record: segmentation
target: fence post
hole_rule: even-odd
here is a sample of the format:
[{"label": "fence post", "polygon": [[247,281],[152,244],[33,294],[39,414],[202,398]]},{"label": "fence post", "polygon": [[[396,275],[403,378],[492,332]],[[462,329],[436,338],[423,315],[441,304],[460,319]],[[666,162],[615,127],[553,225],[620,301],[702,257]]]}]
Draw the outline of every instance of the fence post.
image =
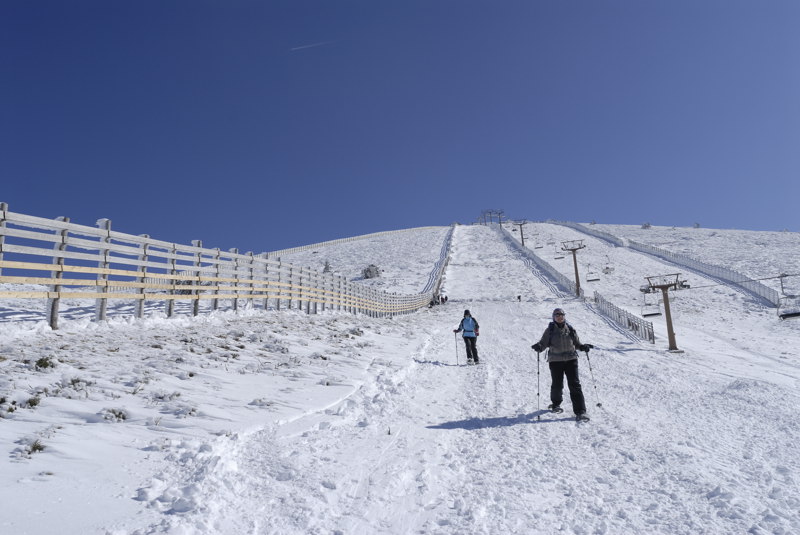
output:
[{"label": "fence post", "polygon": [[262,286],[264,294],[263,307],[264,311],[268,310],[269,279],[269,261],[266,253],[261,253],[258,257],[264,260],[264,285]]},{"label": "fence post", "polygon": [[[219,288],[222,282],[218,280],[220,276],[221,250],[219,248],[215,248],[216,253],[214,258],[215,260],[215,276],[214,289],[215,287],[214,293],[215,297],[219,295],[220,291]],[[212,300],[212,308],[214,311],[218,310],[219,302],[218,296]]]},{"label": "fence post", "polygon": [[[103,297],[96,300],[95,313],[96,321],[105,321],[107,313],[107,298]],[[99,239],[100,243],[110,243],[111,220],[106,218],[101,218],[96,221],[96,225],[101,229],[106,231],[106,236]],[[108,293],[108,275],[105,273],[98,273],[97,278],[98,284],[97,289],[98,293]],[[103,258],[98,263],[98,268],[106,270],[109,266],[108,258],[109,250],[100,248],[99,250]]]},{"label": "fence post", "polygon": [[333,280],[331,274],[323,272],[322,277],[323,277],[322,300],[322,307],[321,305],[322,312],[325,312],[327,303],[330,295],[328,292],[329,284],[332,291],[332,284]]},{"label": "fence post", "polygon": [[[202,262],[202,251],[197,251],[197,258],[195,264],[196,269],[195,274],[197,278],[194,282],[195,285],[193,305],[192,312],[193,316],[199,316],[200,292],[200,281]],[[202,240],[192,240],[191,243],[194,247],[202,248]]]},{"label": "fence post", "polygon": [[[7,213],[8,209],[8,204],[4,202],[0,202],[0,229],[6,228]],[[0,232],[0,261],[4,260],[3,259],[3,248],[5,240],[5,234],[2,232]],[[2,266],[0,266],[0,275],[2,275]]]},{"label": "fence post", "polygon": [[249,279],[249,292],[248,307],[252,309],[254,306],[253,297],[255,290],[255,283],[254,260],[254,255],[252,251],[249,251],[246,253],[249,257],[248,275]]},{"label": "fence post", "polygon": [[[169,291],[169,295],[174,297],[166,300],[165,308],[167,317],[172,317],[174,314],[175,294],[176,280],[175,278],[171,278],[171,288]],[[177,253],[175,244],[173,243],[170,250],[171,256],[169,263],[170,267],[169,273],[173,277],[177,274],[176,262],[176,258]]]},{"label": "fence post", "polygon": [[302,290],[303,282],[303,272],[304,268],[298,267],[299,276],[299,280],[297,284],[298,288],[298,310],[301,311],[303,310],[303,299],[302,301],[303,293],[303,288]]},{"label": "fence post", "polygon": [[[143,286],[140,286],[139,291],[142,299],[137,299],[136,308],[136,318],[143,318],[145,306],[145,301],[144,297],[146,293],[146,289],[144,287],[147,271],[147,267],[144,265],[140,267],[141,276],[138,278],[138,282]],[[139,256],[139,262],[147,262],[148,258],[148,250],[149,244],[146,242],[140,246],[142,252]],[[147,234],[139,235],[147,240],[151,237]]]},{"label": "fence post", "polygon": [[[57,330],[58,326],[60,297],[61,285],[57,284],[51,286],[52,297],[48,297],[47,310],[47,320],[52,330]],[[53,264],[57,265],[60,269],[64,267],[64,256],[57,254],[66,250],[67,244],[68,231],[65,227],[64,229],[55,231],[60,237],[61,241],[54,244],[54,249]],[[63,271],[59,269],[52,272],[51,277],[57,279],[63,278]],[[59,216],[55,220],[60,222],[69,223],[69,217]]]},{"label": "fence post", "polygon": [[291,311],[292,305],[292,300],[294,288],[293,265],[289,264],[288,287],[289,287],[288,294],[288,299],[287,308]]},{"label": "fence post", "polygon": [[314,292],[316,281],[315,274],[310,268],[306,268],[307,275],[306,280],[307,278],[306,286],[310,289],[306,290],[305,288],[300,291],[306,292],[306,313],[311,315],[312,311],[312,304]]},{"label": "fence post", "polygon": [[233,286],[233,292],[234,296],[233,301],[233,308],[234,312],[238,312],[238,271],[239,267],[238,260],[235,255],[238,255],[238,248],[230,248],[228,251],[234,255],[231,259],[233,268],[233,277],[234,281]]},{"label": "fence post", "polygon": [[320,292],[320,286],[321,282],[319,276],[319,271],[313,271],[312,274],[314,281],[313,287],[314,289],[315,297],[313,301],[313,314],[318,314],[318,308]]},{"label": "fence post", "polygon": [[276,300],[276,310],[280,310],[281,304],[281,296],[283,292],[282,287],[280,284],[282,281],[282,264],[281,259],[279,256],[277,259],[278,263],[277,272],[277,281],[278,285],[276,286],[278,293]]}]

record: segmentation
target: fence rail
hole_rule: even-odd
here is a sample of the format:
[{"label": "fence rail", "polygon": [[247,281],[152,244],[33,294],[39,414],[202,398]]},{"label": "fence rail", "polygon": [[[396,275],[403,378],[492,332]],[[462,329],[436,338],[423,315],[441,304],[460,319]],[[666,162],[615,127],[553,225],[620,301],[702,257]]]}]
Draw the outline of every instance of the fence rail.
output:
[{"label": "fence rail", "polygon": [[607,241],[619,247],[625,247],[626,245],[625,241],[620,238],[609,233],[574,222],[555,220],[548,220],[547,223],[560,225],[575,229],[583,233],[588,234]]},{"label": "fence rail", "polygon": [[696,259],[652,246],[632,241],[629,241],[629,248],[658,257],[673,263],[696,271],[714,278],[720,279],[731,285],[736,286],[764,299],[775,307],[780,305],[780,294],[775,290],[736,271],[720,266],[705,263]]},{"label": "fence rail", "polygon": [[655,343],[655,337],[653,323],[638,317],[620,308],[607,300],[597,292],[594,292],[594,299],[595,303],[600,312],[618,325],[634,333],[639,337],[652,343]]},{"label": "fence rail", "polygon": [[440,228],[438,227],[428,226],[430,227],[417,227],[413,228],[389,231],[384,231],[327,241],[290,248],[280,250],[272,251],[265,253],[267,258],[274,258],[286,255],[315,249],[320,247],[334,245],[351,242],[363,239],[372,238],[411,231]]},{"label": "fence rail", "polygon": [[584,299],[584,293],[582,288],[576,292],[576,285],[574,281],[565,276],[550,264],[526,246],[524,246],[506,229],[500,225],[493,225],[502,236],[526,257],[533,261],[537,268],[543,272],[563,290],[567,293],[576,296],[580,299]]},{"label": "fence rail", "polygon": [[572,228],[579,231],[608,241],[617,246],[626,247],[653,256],[657,257],[677,265],[691,269],[702,274],[710,276],[742,289],[758,297],[762,298],[774,306],[780,306],[780,294],[775,290],[743,274],[728,268],[703,262],[691,257],[649,245],[629,240],[625,240],[606,232],[590,228],[578,223],[551,220],[547,222]]},{"label": "fence rail", "polygon": [[[640,338],[655,343],[653,324],[626,311],[609,302],[595,291],[594,298],[599,312],[621,327],[633,333]],[[559,285],[574,296],[576,286],[574,282],[562,274],[550,264],[536,254],[526,246],[522,246],[513,235],[504,228],[500,227],[501,234],[528,258],[534,261],[536,265]],[[580,289],[580,299],[584,299],[584,291]]]},{"label": "fence rail", "polygon": [[[58,329],[59,308],[62,298],[95,300],[95,319],[106,320],[108,300],[123,300],[135,303],[135,317],[143,317],[145,301],[163,302],[166,316],[175,315],[175,301],[190,301],[193,316],[200,312],[200,302],[208,303],[210,310],[217,310],[221,301],[230,300],[235,311],[243,300],[250,305],[276,309],[295,308],[315,313],[328,307],[378,317],[410,313],[426,306],[432,301],[434,289],[430,285],[421,293],[408,295],[385,292],[352,282],[341,276],[293,265],[269,258],[270,253],[240,253],[236,250],[205,249],[199,240],[188,246],[112,231],[110,220],[97,220],[97,228],[71,223],[68,218],[47,219],[11,212],[5,202],[0,205],[0,298],[35,299],[47,300],[47,319],[52,329]],[[440,281],[443,266],[441,261],[434,269],[431,281]],[[46,289],[32,288],[26,285],[44,285]]]}]

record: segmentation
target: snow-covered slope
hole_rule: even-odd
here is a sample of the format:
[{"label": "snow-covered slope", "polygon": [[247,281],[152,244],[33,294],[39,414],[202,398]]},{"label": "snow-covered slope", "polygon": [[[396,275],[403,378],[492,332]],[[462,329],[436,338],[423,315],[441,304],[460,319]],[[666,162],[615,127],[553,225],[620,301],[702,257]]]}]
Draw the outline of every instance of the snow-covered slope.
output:
[{"label": "snow-covered slope", "polygon": [[[223,313],[195,318],[64,322],[64,329],[53,333],[40,324],[0,322],[0,435],[7,452],[2,463],[2,533],[114,533],[400,534],[529,533],[787,534],[800,532],[800,424],[794,415],[798,406],[800,321],[779,321],[771,308],[744,293],[688,273],[692,289],[674,293],[673,316],[680,353],[667,352],[663,321],[657,317],[655,345],[622,334],[585,303],[555,295],[494,230],[484,227],[456,227],[444,288],[449,303],[396,319],[373,319],[333,312],[310,317],[296,311]],[[542,409],[549,403],[549,368],[529,347],[540,337],[555,306],[563,307],[583,340],[597,347],[579,362],[592,422],[577,425],[567,413],[553,416]],[[584,239],[587,247],[579,252],[580,269],[614,267],[598,281],[583,283],[589,296],[593,287],[615,303],[637,313],[643,276],[677,271],[674,266],[556,225],[536,224],[539,239],[554,241]],[[340,255],[320,250],[338,270],[357,273],[371,253],[387,248],[378,258],[385,270],[384,290],[419,291],[437,257],[442,237],[433,233],[405,251],[400,267],[392,255],[398,244],[359,243],[367,249]],[[481,323],[479,367],[464,367],[464,346],[452,332],[467,307]],[[755,254],[736,231],[715,234],[675,229],[676,239],[695,243],[683,253],[703,248],[702,240],[723,240],[742,257]],[[778,249],[797,248],[791,233],[779,233],[764,246],[763,258],[779,257]],[[572,261],[548,260],[571,277]],[[723,255],[705,261],[731,262]]]}]

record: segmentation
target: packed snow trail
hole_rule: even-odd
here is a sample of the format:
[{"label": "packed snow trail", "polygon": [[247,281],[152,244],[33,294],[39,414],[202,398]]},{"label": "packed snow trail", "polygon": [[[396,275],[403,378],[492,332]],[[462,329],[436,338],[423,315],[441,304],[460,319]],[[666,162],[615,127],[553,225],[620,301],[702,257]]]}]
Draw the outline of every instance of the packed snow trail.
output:
[{"label": "packed snow trail", "polygon": [[[153,531],[175,533],[338,533],[342,534],[457,533],[797,533],[798,459],[779,455],[800,438],[797,420],[793,416],[798,394],[788,386],[731,378],[723,372],[698,375],[692,354],[674,355],[625,339],[578,302],[559,302],[494,233],[480,227],[458,228],[445,284],[450,304],[391,322],[404,331],[406,347],[374,348],[371,367],[372,378],[342,403],[298,420],[216,440],[185,457],[192,460],[166,480],[164,496],[176,496],[178,507]],[[585,357],[581,357],[582,380],[592,422],[575,424],[567,398],[562,416],[537,409],[537,362],[530,345],[539,338],[555,305],[563,306],[584,340],[602,348],[591,353],[596,385],[589,375]],[[463,343],[451,333],[468,307],[481,324],[480,366],[464,367]],[[548,404],[549,375],[544,360],[540,364],[541,408]],[[460,353],[462,366],[456,366],[456,347]],[[392,357],[399,348],[408,358]],[[603,408],[596,407],[598,393],[602,396]]]}]

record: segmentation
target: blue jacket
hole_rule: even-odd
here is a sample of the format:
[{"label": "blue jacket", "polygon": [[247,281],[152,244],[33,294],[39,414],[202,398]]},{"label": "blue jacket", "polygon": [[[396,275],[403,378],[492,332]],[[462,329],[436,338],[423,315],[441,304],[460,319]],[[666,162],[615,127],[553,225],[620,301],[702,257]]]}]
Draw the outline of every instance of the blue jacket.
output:
[{"label": "blue jacket", "polygon": [[479,330],[479,326],[477,320],[470,316],[465,316],[460,323],[457,332],[463,332],[463,337],[468,337],[472,338],[476,337]]}]

